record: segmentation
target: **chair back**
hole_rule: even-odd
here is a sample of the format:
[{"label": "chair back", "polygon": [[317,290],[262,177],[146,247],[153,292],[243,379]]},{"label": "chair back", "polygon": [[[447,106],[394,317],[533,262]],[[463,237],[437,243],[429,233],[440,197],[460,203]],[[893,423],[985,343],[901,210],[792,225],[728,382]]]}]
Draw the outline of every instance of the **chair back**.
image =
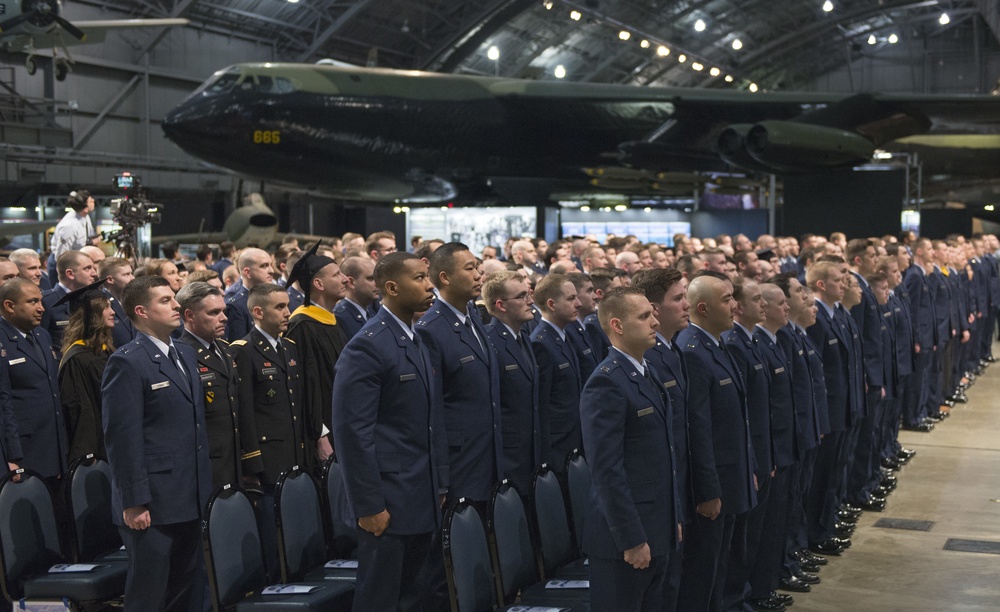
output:
[{"label": "chair back", "polygon": [[[0,570],[0,586],[7,601],[12,603],[23,597],[23,580],[45,572],[53,565],[64,561],[60,553],[58,529],[51,493],[43,478],[32,471],[20,469],[6,474],[0,481]],[[14,482],[14,477],[19,477],[20,482]]]},{"label": "chair back", "polygon": [[209,579],[213,608],[216,612],[221,612],[233,606],[252,592],[256,591],[267,584],[262,549],[253,505],[242,490],[226,485],[213,494],[207,505],[207,517],[203,524],[203,539],[207,554]]},{"label": "chair back", "polygon": [[345,507],[343,498],[345,494],[342,471],[332,455],[324,465],[322,476],[322,487],[325,494],[325,508],[327,515],[326,523],[329,527],[332,549],[334,556],[348,559],[358,546],[358,529],[349,525],[343,514],[342,508]]},{"label": "chair back", "polygon": [[306,573],[325,564],[327,558],[322,514],[318,489],[314,478],[297,466],[279,476],[275,489],[275,517],[277,528],[279,563],[281,568],[282,582],[293,582],[302,580]]},{"label": "chair back", "polygon": [[551,577],[556,569],[572,561],[574,557],[571,537],[564,498],[560,483],[555,473],[544,464],[535,472],[533,480],[535,525],[541,556],[540,569],[543,580]]},{"label": "chair back", "polygon": [[443,551],[452,612],[492,612],[496,603],[496,594],[485,528],[477,510],[462,499],[448,509],[445,518],[442,533]]},{"label": "chair back", "polygon": [[568,455],[564,472],[566,476],[574,539],[578,552],[582,550],[584,523],[589,502],[592,482],[588,464],[577,449]]},{"label": "chair back", "polygon": [[527,516],[523,502],[516,489],[504,481],[495,487],[489,503],[488,520],[488,531],[493,554],[493,563],[497,581],[497,589],[501,597],[500,606],[513,604],[518,592],[537,581],[537,567],[536,556],[532,543]]},{"label": "chair back", "polygon": [[71,551],[75,562],[85,563],[120,549],[122,542],[118,529],[112,521],[112,500],[110,468],[107,462],[96,458],[92,454],[77,460],[71,467],[67,479],[67,507],[70,513]]}]

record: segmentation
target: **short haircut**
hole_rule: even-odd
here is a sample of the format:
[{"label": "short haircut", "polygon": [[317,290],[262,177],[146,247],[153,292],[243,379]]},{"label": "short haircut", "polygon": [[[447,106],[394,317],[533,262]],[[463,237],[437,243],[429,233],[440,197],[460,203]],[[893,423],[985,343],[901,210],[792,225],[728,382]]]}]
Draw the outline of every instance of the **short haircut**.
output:
[{"label": "short haircut", "polygon": [[808,262],[813,262],[818,261],[818,257],[822,257],[825,252],[825,247],[808,247],[800,251],[798,262],[801,266],[805,267]]},{"label": "short haircut", "polygon": [[164,267],[168,264],[174,263],[168,259],[150,259],[146,265],[146,273],[149,275],[161,276],[164,271]]},{"label": "short haircut", "polygon": [[430,257],[429,263],[429,267],[432,283],[437,287],[440,282],[439,276],[442,271],[450,274],[454,272],[455,264],[455,255],[460,252],[469,251],[469,247],[460,242],[450,242],[444,244],[436,249]]},{"label": "short haircut", "polygon": [[419,260],[421,258],[414,254],[408,253],[404,251],[397,251],[392,253],[387,254],[376,262],[374,269],[374,278],[377,286],[381,291],[387,281],[398,281],[406,271],[406,262],[410,260]]},{"label": "short haircut", "polygon": [[433,245],[443,245],[444,241],[440,239],[430,239],[423,242],[414,253],[418,258],[430,260],[432,255],[440,246],[436,247]]},{"label": "short haircut", "polygon": [[640,290],[651,303],[660,303],[668,291],[683,279],[681,272],[674,268],[653,268],[651,269],[642,269],[633,276],[630,286]]},{"label": "short haircut", "polygon": [[210,269],[206,269],[202,270],[197,270],[190,272],[187,279],[188,283],[202,282],[206,282],[213,279],[219,280],[219,276],[218,273]]},{"label": "short haircut", "polygon": [[133,320],[137,320],[138,316],[135,312],[135,308],[140,305],[145,306],[149,305],[151,290],[157,287],[170,287],[169,282],[160,276],[156,275],[147,275],[135,279],[131,282],[123,289],[122,298],[122,303],[128,317]]},{"label": "short haircut", "polygon": [[879,283],[884,282],[888,283],[888,276],[883,272],[876,272],[871,275],[865,278],[869,285],[874,285]]},{"label": "short haircut", "polygon": [[292,254],[300,250],[294,243],[282,243],[274,253],[275,265],[286,264]]},{"label": "short haircut", "polygon": [[845,255],[847,260],[850,265],[854,265],[855,258],[865,254],[867,248],[874,246],[874,243],[868,239],[860,238],[851,240],[847,243],[847,247],[845,251]]},{"label": "short haircut", "polygon": [[503,298],[506,291],[505,287],[507,282],[516,280],[519,281],[523,279],[518,272],[506,270],[502,270],[493,273],[486,277],[482,287],[482,294],[485,307],[490,314],[495,314],[495,302],[499,299]]},{"label": "short haircut", "polygon": [[588,284],[594,285],[592,279],[586,274],[579,272],[571,272],[566,275],[574,285],[578,292]]},{"label": "short haircut", "polygon": [[610,339],[611,335],[610,322],[612,318],[624,319],[632,311],[632,307],[627,297],[631,295],[639,296],[640,298],[647,299],[643,291],[634,287],[617,287],[608,291],[602,300],[600,308],[598,311],[598,317],[601,327]]},{"label": "short haircut", "polygon": [[252,311],[253,308],[258,307],[263,308],[269,300],[269,296],[275,293],[286,293],[286,289],[272,283],[260,283],[248,291],[248,309]]},{"label": "short haircut", "polygon": [[839,271],[841,268],[839,264],[831,261],[818,261],[806,272],[806,282],[809,287],[815,289],[817,281],[828,281],[834,270]]},{"label": "short haircut", "polygon": [[534,297],[536,302],[542,309],[547,309],[546,303],[550,299],[558,299],[562,294],[565,283],[572,283],[569,277],[563,274],[548,274],[536,283],[534,291]]},{"label": "short haircut", "polygon": [[615,278],[625,273],[617,268],[597,268],[590,271],[590,277],[596,291],[606,292],[611,286]]},{"label": "short haircut", "polygon": [[754,284],[757,282],[738,275],[736,278],[730,279],[733,287],[733,291],[732,295],[734,300],[741,303],[742,301],[747,284]]},{"label": "short haircut", "polygon": [[207,282],[196,281],[187,283],[175,296],[180,306],[180,310],[182,317],[186,309],[194,309],[205,300],[208,296],[222,296],[222,292],[218,289],[208,284]]},{"label": "short haircut", "polygon": [[377,248],[377,244],[379,240],[391,240],[395,243],[395,235],[389,232],[383,231],[372,233],[365,242],[365,251],[368,255]]},{"label": "short haircut", "polygon": [[691,277],[691,281],[692,280],[699,278],[708,276],[722,281],[732,283],[731,278],[725,274],[721,272],[706,270],[701,270],[697,272]]},{"label": "short haircut", "polygon": [[34,283],[26,279],[17,277],[10,279],[0,287],[0,304],[8,300],[15,301],[19,300],[23,295],[26,288],[31,287],[38,287]]},{"label": "short haircut", "polygon": [[102,260],[98,267],[98,278],[107,278],[126,266],[131,267],[131,262],[125,258],[115,257],[109,257]]},{"label": "short haircut", "polygon": [[207,244],[202,244],[195,250],[196,258],[200,261],[205,261],[212,253],[212,248]]},{"label": "short haircut", "polygon": [[797,276],[792,272],[777,275],[769,280],[768,282],[777,286],[780,288],[786,297],[790,297],[791,283],[792,280],[797,280]]},{"label": "short haircut", "polygon": [[[933,247],[930,239],[926,237],[921,236],[913,240],[911,244],[911,248],[915,251],[917,249],[921,249],[928,250]],[[13,253],[11,257],[13,260]]]},{"label": "short haircut", "polygon": [[583,251],[581,255],[581,260],[585,261],[587,258],[592,258],[599,253],[604,253],[604,249],[600,246],[590,246]]},{"label": "short haircut", "polygon": [[696,265],[695,261],[700,260],[697,255],[689,254],[685,254],[678,259],[675,265],[678,270],[690,276],[691,276],[704,266]]},{"label": "short haircut", "polygon": [[895,256],[890,255],[886,255],[878,258],[876,266],[876,271],[886,273],[888,273],[889,267],[894,264],[898,265],[898,261]]},{"label": "short haircut", "polygon": [[28,248],[20,248],[13,251],[9,254],[9,259],[19,267],[23,266],[29,263],[29,260],[33,258],[41,260],[38,253],[32,249]]},{"label": "short haircut", "polygon": [[80,264],[84,257],[91,259],[84,253],[77,250],[73,250],[65,252],[57,258],[57,272],[60,281],[66,279],[66,271],[70,269],[76,269]]},{"label": "short haircut", "polygon": [[232,256],[235,250],[235,244],[230,241],[222,241],[219,246],[219,250],[220,258],[224,257],[228,257]]},{"label": "short haircut", "polygon": [[85,190],[78,190],[70,193],[67,199],[67,205],[75,210],[74,211],[79,212],[87,208],[87,204],[90,197],[91,197],[89,192]]},{"label": "short haircut", "polygon": [[733,259],[739,269],[740,265],[747,266],[749,262],[749,258],[751,253],[755,254],[755,251],[744,250],[742,251],[738,251],[734,253]]},{"label": "short haircut", "polygon": [[823,262],[827,262],[834,263],[840,265],[847,264],[846,260],[842,257],[838,255],[826,254],[821,256],[815,260],[816,263]]},{"label": "short haircut", "polygon": [[340,265],[341,271],[344,275],[356,278],[362,273],[365,260],[371,262],[371,260],[365,257],[355,257],[346,257]]},{"label": "short haircut", "polygon": [[161,249],[166,259],[172,260],[176,258],[178,248],[176,243],[172,241],[168,241],[161,244]]}]

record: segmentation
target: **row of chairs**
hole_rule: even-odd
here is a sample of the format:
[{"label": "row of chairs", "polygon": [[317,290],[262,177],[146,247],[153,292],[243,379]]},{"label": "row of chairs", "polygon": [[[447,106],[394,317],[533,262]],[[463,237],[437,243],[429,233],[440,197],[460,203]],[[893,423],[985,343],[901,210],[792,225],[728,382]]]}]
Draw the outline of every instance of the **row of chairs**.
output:
[{"label": "row of chairs", "polygon": [[[590,475],[585,459],[575,451],[568,457],[564,474],[570,504],[566,504],[562,483],[553,471],[543,464],[533,475],[530,525],[527,511],[518,491],[504,481],[495,486],[487,506],[485,522],[475,506],[462,500],[450,507],[445,515],[443,535],[445,566],[453,612],[487,612],[516,609],[515,605],[549,607],[578,611],[589,611],[589,592],[582,582],[589,579],[587,563],[578,550],[582,535],[584,511],[590,490]],[[560,585],[575,584],[578,588],[549,588],[551,580]]]}]

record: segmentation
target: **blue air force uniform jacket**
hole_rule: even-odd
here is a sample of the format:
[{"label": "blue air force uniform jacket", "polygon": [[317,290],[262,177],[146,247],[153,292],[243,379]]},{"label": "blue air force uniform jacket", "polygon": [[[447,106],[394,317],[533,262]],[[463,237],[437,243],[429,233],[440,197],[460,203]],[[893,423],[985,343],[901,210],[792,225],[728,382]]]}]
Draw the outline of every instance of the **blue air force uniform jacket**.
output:
[{"label": "blue air force uniform jacket", "polygon": [[367,321],[367,318],[359,312],[357,308],[345,300],[341,300],[333,307],[333,312],[336,317],[337,323],[342,329],[347,340],[349,340],[358,333]]},{"label": "blue air force uniform jacket", "polygon": [[227,318],[226,327],[226,339],[231,342],[245,338],[254,326],[253,320],[248,308],[248,296],[249,290],[241,286],[239,290],[225,298],[225,313]]},{"label": "blue air force uniform jacket", "polygon": [[751,435],[751,439],[758,471],[756,472],[759,481],[774,468],[774,462],[771,432],[772,428],[770,410],[770,371],[763,356],[752,337],[734,324],[734,328],[723,334],[723,340],[738,367],[746,385],[746,399]]},{"label": "blue air force uniform jacket", "polygon": [[50,342],[53,352],[58,355],[62,353],[62,337],[64,329],[68,325],[70,315],[68,302],[56,306],[55,303],[69,292],[61,284],[57,284],[54,288],[43,292],[42,302],[44,310],[40,327],[47,331],[50,337]]},{"label": "blue air force uniform jacket", "polygon": [[688,409],[689,427],[689,449],[692,459],[692,477],[696,504],[718,498],[722,500],[722,514],[740,514],[748,511],[756,505],[756,492],[753,481],[753,473],[756,469],[751,440],[743,380],[735,363],[724,348],[720,346],[704,331],[692,325],[678,334],[677,341],[682,350],[686,362],[689,379]]},{"label": "blue air force uniform jacket", "polygon": [[829,432],[845,432],[851,424],[852,405],[851,378],[849,369],[850,331],[843,322],[830,315],[823,304],[817,303],[817,322],[807,329],[807,333],[820,354],[825,381],[825,392],[828,418]]},{"label": "blue air force uniform jacket", "polygon": [[173,343],[186,372],[181,374],[174,362],[158,348],[148,336],[140,333],[134,341],[118,349],[108,360],[102,384],[102,414],[106,448],[112,475],[112,517],[116,525],[124,525],[122,512],[125,508],[146,505],[155,526],[199,519],[212,490],[211,471],[202,392],[194,350],[180,342]]},{"label": "blue air force uniform jacket", "polygon": [[790,366],[794,401],[798,431],[798,448],[803,452],[818,446],[820,439],[820,431],[818,409],[816,404],[811,373],[806,349],[797,337],[791,322],[784,327],[778,330],[777,336],[779,345],[785,353]]},{"label": "blue air force uniform jacket", "polygon": [[758,327],[754,330],[754,334],[770,374],[770,406],[775,466],[780,468],[790,466],[801,458],[802,449],[800,448],[798,419],[795,408],[791,365],[783,349],[762,329]]},{"label": "blue air force uniform jacket", "polygon": [[441,380],[445,425],[448,439],[449,495],[455,499],[463,497],[479,501],[488,500],[494,483],[500,479],[503,460],[499,375],[496,358],[485,330],[474,315],[466,317],[476,329],[479,340],[459,319],[455,312],[441,300],[437,300],[415,326],[428,351],[433,374]]},{"label": "blue air force uniform jacket", "polygon": [[611,346],[609,339],[600,324],[597,311],[585,317],[583,323],[584,329],[590,341],[590,344],[594,349],[597,354],[597,360],[601,361],[607,356]]},{"label": "blue air force uniform jacket", "polygon": [[649,378],[639,373],[633,363],[623,354],[613,349],[585,385],[580,402],[584,447],[592,475],[591,502],[584,525],[583,548],[586,553],[600,558],[620,560],[624,551],[647,542],[652,556],[664,555],[677,548],[677,525],[681,520],[675,477],[676,468],[670,423],[668,400],[654,371],[646,367]]},{"label": "blue air force uniform jacket", "polygon": [[850,314],[854,319],[861,334],[864,366],[865,380],[869,387],[883,387],[886,383],[883,376],[882,358],[881,323],[881,317],[873,291],[860,275],[852,272],[857,279],[862,291],[862,301],[851,309]]},{"label": "blue air force uniform jacket", "polygon": [[576,354],[568,338],[564,341],[549,323],[543,321],[531,333],[531,342],[539,373],[539,415],[542,438],[542,450],[544,459],[553,469],[561,470],[568,453],[582,447],[582,437],[580,428],[579,399],[582,383]]},{"label": "blue air force uniform jacket", "polygon": [[903,285],[906,289],[913,326],[913,342],[920,345],[922,353],[930,354],[934,346],[939,345],[939,330],[933,294],[931,288],[930,276],[918,265],[911,265],[903,275]]},{"label": "blue air force uniform jacket", "polygon": [[445,432],[439,376],[434,376],[429,354],[418,334],[411,340],[393,316],[383,308],[346,345],[337,362],[333,393],[332,429],[344,480],[345,493],[341,510],[349,525],[356,526],[358,518],[388,510],[390,518],[386,533],[401,535],[428,533],[440,527],[438,495],[446,492],[449,483],[447,438]]},{"label": "blue air force uniform jacket", "polygon": [[43,360],[39,360],[39,354],[17,328],[4,319],[0,319],[0,339],[5,365],[8,374],[7,383],[0,391],[4,401],[9,403],[20,439],[21,461],[19,466],[33,470],[46,477],[58,476],[66,471],[69,447],[59,394],[58,368],[50,350],[52,342],[48,333],[40,326],[34,328],[30,333],[41,350]]}]

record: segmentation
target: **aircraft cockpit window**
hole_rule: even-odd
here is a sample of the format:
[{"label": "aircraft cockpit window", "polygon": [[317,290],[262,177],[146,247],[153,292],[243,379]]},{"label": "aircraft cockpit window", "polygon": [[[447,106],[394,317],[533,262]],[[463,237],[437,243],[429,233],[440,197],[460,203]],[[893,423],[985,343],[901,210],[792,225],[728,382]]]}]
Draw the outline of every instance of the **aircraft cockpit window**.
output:
[{"label": "aircraft cockpit window", "polygon": [[208,85],[205,90],[205,93],[209,95],[218,95],[228,92],[240,79],[242,75],[238,73],[227,72],[221,75],[213,82]]},{"label": "aircraft cockpit window", "polygon": [[284,77],[274,77],[262,75],[254,76],[256,81],[254,90],[260,93],[285,94],[293,92],[295,89],[291,81]]}]

